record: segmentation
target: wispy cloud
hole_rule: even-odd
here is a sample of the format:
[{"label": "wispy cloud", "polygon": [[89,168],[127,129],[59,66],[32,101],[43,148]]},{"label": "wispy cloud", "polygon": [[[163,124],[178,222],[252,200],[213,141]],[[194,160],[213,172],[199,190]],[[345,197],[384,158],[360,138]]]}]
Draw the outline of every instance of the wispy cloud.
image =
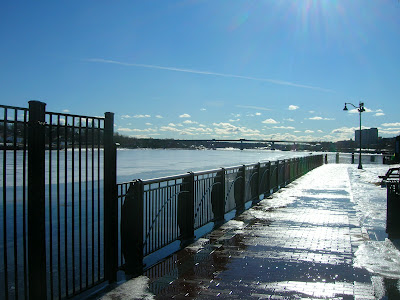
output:
[{"label": "wispy cloud", "polygon": [[387,127],[400,127],[400,122],[396,122],[398,123],[383,123],[382,126]]},{"label": "wispy cloud", "polygon": [[179,68],[175,67],[169,67],[154,65],[143,64],[129,63],[112,60],[104,59],[92,58],[90,59],[85,59],[85,61],[99,63],[103,63],[120,65],[130,67],[137,67],[153,69],[164,70],[179,72],[191,73],[205,75],[233,78],[242,79],[272,83],[273,84],[291,86],[301,88],[317,90],[327,92],[333,92],[332,90],[314,86],[285,81],[274,79],[253,77],[249,76],[245,76],[232,74],[228,74],[215,72],[190,69]]}]

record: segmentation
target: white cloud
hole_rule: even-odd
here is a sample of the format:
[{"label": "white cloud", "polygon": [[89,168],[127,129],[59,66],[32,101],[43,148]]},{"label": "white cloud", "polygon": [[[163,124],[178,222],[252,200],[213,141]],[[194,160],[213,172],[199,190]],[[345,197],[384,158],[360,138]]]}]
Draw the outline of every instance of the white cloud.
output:
[{"label": "white cloud", "polygon": [[189,118],[192,116],[186,113],[181,115],[180,114],[179,118]]},{"label": "white cloud", "polygon": [[154,125],[153,124],[148,122],[149,123],[145,123],[145,125],[150,126]]},{"label": "white cloud", "polygon": [[280,123],[275,120],[271,118],[269,119],[265,119],[267,120],[262,121],[262,123],[267,124],[275,124]]},{"label": "white cloud", "polygon": [[156,132],[157,130],[153,128],[142,129],[138,129],[134,128],[135,129],[127,128],[118,128],[117,131],[122,132]]},{"label": "white cloud", "polygon": [[258,112],[257,112],[254,114],[250,113],[252,114],[248,114],[245,116],[250,117],[261,116],[262,114]]},{"label": "white cloud", "polygon": [[204,127],[197,128],[191,127],[190,130],[200,133],[205,133],[209,134],[210,133],[214,131],[210,128],[202,128]]},{"label": "white cloud", "polygon": [[318,116],[309,118],[307,119],[311,120],[336,120],[333,118],[324,118]]},{"label": "white cloud", "polygon": [[289,119],[284,119],[285,121],[294,122],[295,120],[291,118],[287,118]]},{"label": "white cloud", "polygon": [[128,115],[122,115],[121,118],[123,119],[132,118],[132,116]]},{"label": "white cloud", "polygon": [[71,110],[65,109],[63,110],[62,111],[62,112],[67,113],[71,112],[69,111]]},{"label": "white cloud", "polygon": [[175,132],[179,132],[182,131],[176,128],[177,127],[169,126],[162,126],[160,129],[160,131],[168,131]]},{"label": "white cloud", "polygon": [[291,130],[295,129],[295,127],[289,126],[275,126],[272,128],[279,129],[293,129]]},{"label": "white cloud", "polygon": [[151,116],[147,114],[146,115],[140,114],[138,115],[132,116],[135,118],[150,118]]},{"label": "white cloud", "polygon": [[171,123],[169,123],[168,126],[175,127],[176,125],[177,124]]},{"label": "white cloud", "polygon": [[317,130],[317,132],[322,133],[324,132],[321,130]]},{"label": "white cloud", "polygon": [[229,123],[222,122],[218,123],[213,123],[215,133],[219,135],[235,135],[239,134],[249,136],[259,136],[261,131],[257,130],[251,129],[244,127],[239,127],[231,124]]},{"label": "white cloud", "polygon": [[316,112],[312,110],[308,112],[312,114]]},{"label": "white cloud", "polygon": [[182,123],[187,124],[196,124],[199,123],[191,120],[190,120],[186,120]]},{"label": "white cloud", "polygon": [[236,122],[240,121],[240,119],[229,119],[229,122]]},{"label": "white cloud", "polygon": [[384,128],[386,129],[379,130],[380,135],[381,134],[392,135],[400,135],[400,128]]},{"label": "white cloud", "polygon": [[398,123],[383,123],[382,126],[387,127],[400,127],[400,122],[396,122]]},{"label": "white cloud", "polygon": [[305,133],[314,133],[314,131],[312,130],[305,130]]},{"label": "white cloud", "polygon": [[295,110],[299,109],[299,106],[293,105],[289,105],[288,109],[291,110]]},{"label": "white cloud", "polygon": [[356,127],[340,127],[342,128],[338,128],[331,131],[331,133],[341,134],[346,133],[346,134],[350,133],[354,135],[355,130],[359,129]]},{"label": "white cloud", "polygon": [[201,108],[200,111],[206,111],[206,109],[205,108]]},{"label": "white cloud", "polygon": [[159,118],[164,118],[160,115],[157,115],[154,117]]},{"label": "white cloud", "polygon": [[374,116],[379,116],[377,117],[382,116],[386,115],[382,112],[377,112],[377,114],[376,112]]},{"label": "white cloud", "polygon": [[[355,113],[359,113],[357,109],[358,108],[355,108],[348,110],[348,112],[353,114]],[[369,113],[374,111],[368,108],[364,107],[365,110],[363,111]]]}]

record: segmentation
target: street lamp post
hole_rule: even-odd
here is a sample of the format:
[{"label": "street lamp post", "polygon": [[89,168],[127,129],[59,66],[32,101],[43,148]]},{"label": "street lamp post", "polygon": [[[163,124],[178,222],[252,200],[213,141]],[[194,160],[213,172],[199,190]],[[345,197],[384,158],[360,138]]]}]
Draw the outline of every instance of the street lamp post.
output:
[{"label": "street lamp post", "polygon": [[359,148],[359,162],[358,169],[362,169],[361,154],[362,156],[362,132],[361,117],[361,113],[365,111],[364,104],[363,102],[359,102],[359,106],[355,106],[354,104],[350,103],[345,103],[344,109],[342,110],[347,111],[348,111],[347,104],[348,104],[356,108],[359,113],[359,124],[360,128],[359,135],[359,139],[360,143]]}]

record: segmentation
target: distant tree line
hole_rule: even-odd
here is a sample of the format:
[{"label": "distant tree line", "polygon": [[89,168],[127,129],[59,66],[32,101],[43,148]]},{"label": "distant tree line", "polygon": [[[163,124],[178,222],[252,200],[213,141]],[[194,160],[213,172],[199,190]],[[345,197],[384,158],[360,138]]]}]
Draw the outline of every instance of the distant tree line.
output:
[{"label": "distant tree line", "polygon": [[[114,138],[115,142],[122,148],[129,148],[133,149],[138,148],[169,149],[177,148],[182,149],[212,149],[223,148],[252,149],[258,148],[267,149],[274,149],[288,151],[312,151],[347,152],[349,153],[357,151],[358,147],[354,140],[349,140],[334,142],[287,143],[274,143],[273,145],[269,142],[252,142],[244,140],[241,144],[240,140],[234,141],[196,140],[163,139],[145,138],[139,138],[127,136],[115,133]],[[103,143],[103,136],[98,130],[97,124],[90,125],[86,127],[79,128],[79,125],[72,126],[69,124],[60,126],[54,125],[51,126],[47,125],[45,130],[46,134],[46,144],[61,148],[72,145],[98,145]],[[8,122],[5,129],[4,122],[0,122],[0,143],[21,143],[27,136],[28,125],[21,122]],[[379,138],[377,143],[367,147],[372,151],[387,153],[394,153],[395,143],[396,137],[391,138]],[[3,140],[5,135],[6,141]]]},{"label": "distant tree line", "polygon": [[[185,140],[165,139],[139,138],[122,135],[118,133],[115,133],[114,140],[122,148],[142,148],[165,149],[177,148],[184,149],[206,149],[229,148],[227,147],[241,149],[272,148],[271,143],[261,142],[255,142],[243,141],[243,143],[237,142],[232,142],[208,140]],[[290,151],[312,151],[347,152],[349,153],[357,151],[358,147],[354,140],[344,140],[346,141],[330,142],[294,143],[274,143],[273,148],[277,150]],[[393,153],[395,145],[395,137],[391,138],[379,138],[378,143],[373,145],[369,145],[368,149],[378,152],[387,153]]]}]

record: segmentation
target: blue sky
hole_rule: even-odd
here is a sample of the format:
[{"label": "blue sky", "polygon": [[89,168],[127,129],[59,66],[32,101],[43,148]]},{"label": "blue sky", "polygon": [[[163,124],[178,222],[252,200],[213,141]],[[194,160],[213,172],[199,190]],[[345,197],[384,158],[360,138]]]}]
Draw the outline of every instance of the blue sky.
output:
[{"label": "blue sky", "polygon": [[249,1],[231,0],[83,1],[2,1],[0,5],[0,104],[26,107],[29,100],[33,99],[45,102],[48,110],[98,116],[108,111],[115,112],[115,130],[122,134],[139,137],[190,139],[232,138],[331,141],[353,138],[359,121],[358,111],[343,112],[344,102],[358,103],[363,101],[367,110],[362,116],[365,128],[378,127],[380,136],[391,137],[400,134],[400,5],[397,0],[269,0]]}]

